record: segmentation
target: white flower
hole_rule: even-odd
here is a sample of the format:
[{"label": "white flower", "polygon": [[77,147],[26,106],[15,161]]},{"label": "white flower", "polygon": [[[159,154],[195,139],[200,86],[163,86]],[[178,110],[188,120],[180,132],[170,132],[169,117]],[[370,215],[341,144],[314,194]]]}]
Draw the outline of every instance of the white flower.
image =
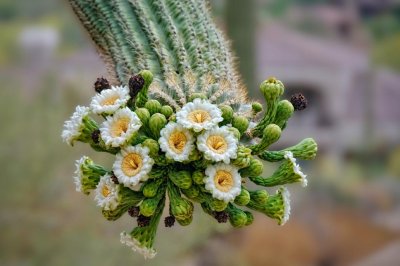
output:
[{"label": "white flower", "polygon": [[197,98],[192,102],[188,103],[182,107],[182,109],[176,113],[177,121],[180,124],[185,128],[192,129],[196,132],[200,132],[204,129],[208,130],[215,126],[223,120],[222,113],[218,107],[212,104],[207,101],[202,99]]},{"label": "white flower", "polygon": [[290,151],[285,151],[284,156],[285,159],[289,159],[292,162],[293,166],[293,170],[295,173],[296,174],[300,176],[301,178],[300,182],[303,187],[306,187],[308,183],[307,176],[301,170],[300,166],[297,164],[296,163],[296,158],[294,158],[293,153]]},{"label": "white flower", "polygon": [[[281,190],[284,206],[284,213],[282,221],[280,225],[284,225],[289,219],[291,211],[290,200],[290,193],[286,187],[282,187],[280,190]],[[279,190],[277,190],[277,194],[279,191]]]},{"label": "white flower", "polygon": [[204,157],[209,160],[216,162],[222,161],[229,165],[231,157],[233,159],[237,157],[237,143],[238,141],[233,134],[226,126],[219,128],[215,128],[205,132],[198,136],[197,141],[197,145],[198,149],[204,153]]},{"label": "white flower", "polygon": [[118,185],[113,182],[110,174],[106,174],[100,178],[100,180],[96,188],[95,193],[95,200],[97,201],[97,205],[101,207],[105,210],[113,210],[117,207],[118,203]]},{"label": "white flower", "polygon": [[120,235],[120,239],[121,243],[126,245],[132,248],[132,250],[139,253],[143,255],[145,259],[151,259],[155,257],[157,253],[153,248],[147,248],[136,239],[134,238],[130,235],[125,232],[122,232]]},{"label": "white flower", "polygon": [[160,133],[161,136],[159,140],[160,148],[165,152],[167,157],[176,161],[182,162],[189,159],[189,154],[193,151],[194,147],[194,139],[190,131],[179,124],[174,122],[170,122],[167,126],[162,129]]},{"label": "white flower", "polygon": [[129,94],[129,90],[127,87],[119,86],[116,87],[112,86],[111,89],[107,89],[100,91],[102,92],[93,97],[91,102],[90,107],[93,113],[98,114],[112,114],[120,108],[125,106],[130,97]]},{"label": "white flower", "polygon": [[149,155],[149,149],[140,145],[136,146],[130,146],[123,149],[116,155],[116,159],[113,165],[113,171],[119,182],[130,188],[134,190],[136,189],[139,182],[148,180],[148,174],[151,170],[154,163],[154,161]]},{"label": "white flower", "polygon": [[82,131],[85,126],[85,125],[82,120],[89,116],[90,107],[77,106],[74,113],[73,114],[70,119],[64,123],[64,129],[62,132],[62,139],[67,143],[72,146],[73,146],[74,142],[80,138],[82,133]]},{"label": "white flower", "polygon": [[102,138],[106,145],[114,147],[124,146],[132,137],[134,133],[138,131],[142,124],[138,116],[128,108],[126,106],[125,108],[117,110],[113,116],[108,116],[102,125],[100,129]]},{"label": "white flower", "polygon": [[83,192],[82,189],[82,179],[84,176],[84,175],[82,171],[82,165],[88,160],[90,160],[90,158],[86,156],[84,156],[80,158],[82,159],[76,160],[75,164],[76,168],[75,172],[74,181],[76,187],[76,191],[79,192]]},{"label": "white flower", "polygon": [[239,195],[241,191],[241,177],[238,172],[238,168],[232,165],[221,163],[214,165],[210,165],[206,168],[205,172],[206,176],[204,179],[206,189],[211,192],[213,197],[220,200],[227,202],[234,201],[235,197]]}]

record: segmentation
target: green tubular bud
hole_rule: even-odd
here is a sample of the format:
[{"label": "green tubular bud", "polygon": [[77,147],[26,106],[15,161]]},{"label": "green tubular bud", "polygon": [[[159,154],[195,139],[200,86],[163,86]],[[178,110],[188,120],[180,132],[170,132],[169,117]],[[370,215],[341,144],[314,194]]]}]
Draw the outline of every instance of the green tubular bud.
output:
[{"label": "green tubular bud", "polygon": [[289,218],[290,214],[290,196],[289,191],[284,187],[282,187],[277,190],[275,195],[269,196],[268,200],[267,200],[266,204],[262,205],[255,202],[255,201],[251,200],[247,206],[249,208],[263,213],[269,217],[277,220],[279,225],[285,224]]},{"label": "green tubular bud", "polygon": [[258,154],[262,152],[267,149],[270,145],[274,143],[279,139],[281,135],[281,131],[280,127],[274,124],[268,124],[270,125],[266,126],[263,132],[263,136],[259,144],[253,145],[249,147],[252,151],[252,154]]},{"label": "green tubular bud", "polygon": [[247,118],[243,116],[235,116],[233,117],[232,126],[235,128],[239,130],[240,134],[243,134],[247,129],[249,125],[249,122]]},{"label": "green tubular bud", "polygon": [[202,154],[196,149],[194,149],[189,155],[189,156],[188,160],[191,161],[198,161],[202,159]]},{"label": "green tubular bud", "polygon": [[273,122],[275,117],[278,104],[279,98],[283,93],[284,87],[282,82],[273,78],[271,78],[261,83],[260,89],[265,99],[267,104],[267,108],[265,113],[263,117],[256,127],[251,132],[252,136],[257,137],[261,136],[265,127]]},{"label": "green tubular bud", "polygon": [[229,221],[232,226],[238,228],[245,226],[247,222],[247,216],[245,212],[238,208],[233,205],[234,204],[229,203],[228,207],[226,209],[229,215]]},{"label": "green tubular bud", "polygon": [[193,172],[192,177],[194,183],[200,185],[204,184],[204,179],[205,175],[203,171],[199,170],[197,170]]},{"label": "green tubular bud", "polygon": [[269,195],[267,191],[265,190],[258,190],[254,191],[249,191],[250,197],[250,199],[258,204],[260,204],[262,205],[266,203],[268,199]]},{"label": "green tubular bud", "polygon": [[150,112],[145,108],[137,108],[135,111],[135,112],[141,121],[144,126],[146,126],[148,124],[150,117]]},{"label": "green tubular bud", "polygon": [[237,128],[233,127],[229,127],[228,130],[234,135],[236,139],[240,140],[241,136],[241,134]]},{"label": "green tubular bud", "polygon": [[75,173],[77,175],[74,177],[76,186],[76,190],[81,192],[89,196],[90,191],[96,188],[101,176],[105,175],[107,172],[102,166],[95,164],[88,156],[83,156],[81,159],[76,161],[76,169]]},{"label": "green tubular bud", "polygon": [[253,102],[252,105],[252,110],[254,115],[262,111],[263,109],[262,104],[258,102]]},{"label": "green tubular bud", "polygon": [[292,104],[287,100],[283,100],[278,103],[276,114],[273,122],[281,128],[283,129],[285,127],[288,120],[292,115],[294,111],[294,108]]},{"label": "green tubular bud", "polygon": [[165,105],[161,107],[160,113],[164,115],[167,119],[170,118],[170,117],[174,112],[173,108],[170,106]]},{"label": "green tubular bud", "polygon": [[296,145],[285,149],[280,151],[266,151],[258,156],[260,157],[260,158],[267,161],[274,162],[280,161],[284,159],[285,152],[288,151],[292,152],[294,157],[299,159],[306,160],[310,160],[314,159],[317,153],[318,147],[316,142],[311,138],[306,138]]},{"label": "green tubular bud", "polygon": [[139,108],[144,107],[145,104],[148,100],[148,91],[149,87],[153,80],[153,75],[150,71],[146,70],[143,70],[138,74],[144,79],[144,83],[143,87],[137,95],[135,99],[135,106]]},{"label": "green tubular bud", "polygon": [[169,118],[168,120],[172,122],[176,122],[176,114],[172,114]]},{"label": "green tubular bud", "polygon": [[163,115],[159,113],[156,113],[152,115],[149,121],[149,128],[152,135],[155,139],[159,139],[160,137],[160,132],[162,128],[164,128],[167,123],[167,120],[164,115]]},{"label": "green tubular bud", "polygon": [[155,162],[156,165],[161,167],[162,166],[166,166],[171,163],[173,163],[173,160],[166,158],[166,156],[164,155],[159,155],[153,158]]},{"label": "green tubular bud", "polygon": [[273,186],[289,184],[299,182],[301,183],[303,187],[307,186],[307,182],[306,176],[301,170],[300,165],[296,164],[296,160],[293,156],[293,153],[286,151],[285,155],[285,160],[273,174],[273,175],[267,178],[259,177],[250,177],[251,181],[258,185],[270,187]]},{"label": "green tubular bud", "polygon": [[250,165],[247,167],[239,170],[240,175],[243,177],[257,176],[262,174],[263,170],[263,163],[257,159],[251,158]]},{"label": "green tubular bud", "polygon": [[181,189],[182,193],[187,197],[190,199],[196,200],[199,196],[200,195],[200,191],[198,187],[196,186],[191,186],[190,188],[186,189]]},{"label": "green tubular bud", "polygon": [[129,144],[133,146],[143,143],[147,138],[148,140],[148,137],[140,133],[136,132],[131,139],[129,143],[131,143]]},{"label": "green tubular bud", "polygon": [[193,204],[188,200],[181,197],[178,187],[177,187],[170,181],[168,181],[168,193],[170,201],[170,211],[173,216],[178,220],[183,220],[188,219],[192,216],[193,212]]},{"label": "green tubular bud", "polygon": [[244,168],[249,166],[251,161],[252,156],[251,153],[251,149],[248,148],[242,145],[239,145],[237,151],[237,158],[233,160],[232,159],[232,164],[238,167],[239,168]]},{"label": "green tubular bud", "polygon": [[143,250],[143,255],[147,258],[154,258],[156,252],[153,247],[154,241],[158,226],[165,204],[165,196],[160,202],[154,214],[151,218],[148,226],[140,227],[135,227],[129,234],[125,232],[121,233],[121,242],[131,247],[135,246],[135,247]]},{"label": "green tubular bud", "polygon": [[154,215],[155,212],[159,203],[165,196],[166,185],[165,183],[160,185],[157,192],[155,196],[151,198],[147,198],[143,200],[139,207],[140,207],[140,213],[144,216],[149,217],[153,215]]},{"label": "green tubular bud", "polygon": [[169,179],[178,187],[182,189],[187,189],[191,187],[192,186],[192,182],[191,173],[188,171],[184,170],[180,171],[173,170],[169,172]]},{"label": "green tubular bud", "polygon": [[254,219],[254,217],[252,213],[248,211],[244,211],[247,217],[247,220],[245,226],[251,225],[253,223]]},{"label": "green tubular bud", "polygon": [[160,112],[161,108],[162,108],[162,106],[159,101],[155,100],[150,100],[146,102],[144,107],[149,111],[151,115],[152,115],[156,113]]},{"label": "green tubular bud", "polygon": [[160,186],[164,181],[165,180],[160,178],[158,179],[151,179],[149,180],[144,184],[142,192],[145,197],[150,198],[151,198],[157,195],[158,190]]},{"label": "green tubular bud", "polygon": [[225,210],[228,204],[225,201],[213,198],[209,199],[209,206],[210,206],[212,210],[219,212]]},{"label": "green tubular bud", "polygon": [[205,100],[207,100],[207,96],[205,94],[201,93],[192,93],[194,94],[190,95],[189,100],[189,102],[191,102],[195,100],[197,98]]},{"label": "green tubular bud", "polygon": [[149,153],[151,157],[155,157],[158,156],[159,149],[159,145],[157,141],[149,138],[147,138],[143,143],[142,141],[142,145],[148,148],[149,148]]},{"label": "green tubular bud", "polygon": [[185,226],[190,225],[193,219],[193,215],[190,216],[190,217],[183,219],[176,219],[176,220],[181,226]]},{"label": "green tubular bud", "polygon": [[234,112],[232,108],[228,105],[220,105],[219,108],[221,110],[222,114],[223,121],[219,124],[221,125],[225,125],[231,123],[231,120],[232,122]]},{"label": "green tubular bud", "polygon": [[128,211],[129,208],[135,206],[141,201],[144,199],[142,192],[132,190],[123,186],[124,185],[119,185],[118,188],[118,204],[116,208],[112,210],[102,210],[102,213],[105,218],[110,221],[114,221],[118,219],[124,214]]},{"label": "green tubular bud", "polygon": [[163,177],[166,175],[166,169],[163,167],[157,166],[153,166],[151,171],[148,175],[150,179],[155,179]]},{"label": "green tubular bud", "polygon": [[234,203],[238,205],[243,206],[247,205],[250,200],[250,195],[249,191],[248,191],[242,187],[241,192],[236,198],[235,197]]}]

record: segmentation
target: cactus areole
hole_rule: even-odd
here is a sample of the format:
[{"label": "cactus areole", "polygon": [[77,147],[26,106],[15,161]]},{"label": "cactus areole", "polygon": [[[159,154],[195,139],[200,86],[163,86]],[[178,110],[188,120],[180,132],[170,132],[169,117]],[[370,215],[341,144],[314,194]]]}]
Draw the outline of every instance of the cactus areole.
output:
[{"label": "cactus areole", "polygon": [[[95,150],[113,156],[115,162],[107,167],[96,164],[87,155],[76,161],[76,170],[74,178],[77,190],[87,195],[92,193],[106,220],[114,221],[127,213],[138,221],[133,231],[121,233],[121,241],[148,259],[157,255],[153,245],[164,207],[169,209],[168,215],[163,218],[166,228],[178,224],[185,227],[191,223],[195,204],[199,204],[204,212],[218,223],[228,222],[234,227],[249,226],[255,220],[251,211],[258,211],[275,220],[281,226],[289,219],[290,211],[289,190],[284,186],[293,182],[307,186],[307,179],[295,159],[310,160],[316,156],[317,145],[313,139],[308,138],[291,147],[276,151],[269,150],[270,146],[277,141],[294,111],[304,109],[307,100],[297,96],[290,100],[280,99],[284,91],[284,83],[272,77],[261,83],[260,88],[267,106],[247,100],[245,91],[236,72],[228,43],[212,21],[205,1],[195,0],[69,0],[70,5],[90,35],[109,70],[109,76],[98,78],[94,84],[94,95],[88,107],[77,106],[71,118],[65,122],[61,138],[72,147],[77,142],[87,143]],[[274,174],[268,177],[263,177],[263,168],[267,161],[281,163]],[[275,193],[263,189],[250,190],[245,186],[251,182],[266,188],[277,186]],[[97,114],[100,119],[92,119]]]}]

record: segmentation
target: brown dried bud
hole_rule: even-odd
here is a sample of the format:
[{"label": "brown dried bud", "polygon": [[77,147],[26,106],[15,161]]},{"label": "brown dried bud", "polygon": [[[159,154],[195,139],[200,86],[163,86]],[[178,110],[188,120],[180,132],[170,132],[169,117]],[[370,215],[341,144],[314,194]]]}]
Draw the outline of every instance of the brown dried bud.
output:
[{"label": "brown dried bud", "polygon": [[150,223],[150,221],[151,217],[147,217],[142,215],[139,215],[137,219],[137,223],[139,227],[144,227],[149,225]]},{"label": "brown dried bud", "polygon": [[94,130],[91,134],[91,137],[94,143],[97,143],[95,144],[99,143],[100,134],[100,130],[98,129]]},{"label": "brown dried bud", "polygon": [[229,214],[225,211],[220,211],[222,212],[215,212],[213,213],[214,217],[218,222],[219,223],[225,223],[227,222],[229,218]]},{"label": "brown dried bud", "polygon": [[307,106],[308,102],[304,95],[300,93],[295,93],[297,94],[292,95],[290,99],[290,103],[291,102],[293,106],[295,111],[299,111],[304,110]]},{"label": "brown dried bud", "polygon": [[111,180],[114,182],[112,183],[119,184],[118,178],[116,177],[114,173],[112,173],[111,178]]},{"label": "brown dried bud", "polygon": [[165,217],[164,221],[165,225],[165,227],[170,227],[174,226],[175,221],[175,217],[171,215],[172,216],[169,216]]},{"label": "brown dried bud", "polygon": [[128,210],[128,214],[132,217],[138,217],[140,213],[140,208],[136,206],[132,207],[131,206]]},{"label": "brown dried bud", "polygon": [[136,96],[143,87],[145,82],[142,76],[140,75],[133,75],[129,80],[129,86],[130,94],[131,98],[135,98]]},{"label": "brown dried bud", "polygon": [[97,78],[96,82],[94,84],[94,88],[97,93],[99,93],[103,90],[108,89],[110,89],[110,85],[107,79],[106,79],[102,77],[101,78]]}]

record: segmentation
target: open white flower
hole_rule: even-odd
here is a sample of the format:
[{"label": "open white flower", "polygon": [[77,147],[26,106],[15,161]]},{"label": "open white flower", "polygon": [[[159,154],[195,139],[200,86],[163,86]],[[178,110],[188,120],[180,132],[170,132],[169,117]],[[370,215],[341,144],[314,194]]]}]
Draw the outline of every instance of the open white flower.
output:
[{"label": "open white flower", "polygon": [[82,170],[82,167],[90,158],[86,156],[82,156],[79,160],[76,160],[75,167],[76,165],[75,176],[73,177],[77,192],[83,192],[82,181],[82,180],[85,176]]},{"label": "open white flower", "polygon": [[90,107],[93,113],[98,114],[112,114],[120,108],[125,106],[129,98],[129,88],[122,86],[118,86],[116,87],[112,86],[111,89],[102,90],[100,93],[93,97],[91,102]]},{"label": "open white flower", "polygon": [[108,116],[102,125],[100,129],[102,138],[106,145],[114,147],[117,147],[125,145],[139,129],[142,124],[138,116],[128,108],[126,106],[125,108],[117,110],[113,116]]},{"label": "open white flower", "polygon": [[189,159],[189,154],[193,151],[194,147],[194,139],[191,132],[187,129],[186,129],[181,125],[174,122],[170,122],[167,126],[162,129],[160,133],[161,136],[159,140],[160,148],[165,152],[167,157],[176,161],[182,162]]},{"label": "open white flower", "polygon": [[94,129],[95,125],[89,117],[89,113],[90,109],[89,107],[77,106],[74,112],[69,121],[68,119],[64,124],[64,128],[61,135],[63,140],[70,145],[73,146],[74,142],[79,140],[83,140],[88,136],[83,136],[85,129],[90,130]]},{"label": "open white flower", "polygon": [[[290,193],[286,187],[281,188],[281,190],[282,195],[284,204],[284,213],[282,221],[280,225],[284,225],[289,219],[291,211],[290,198]],[[279,191],[278,189],[277,193]]]},{"label": "open white flower", "polygon": [[211,192],[212,196],[217,199],[227,202],[234,201],[235,197],[239,195],[241,191],[241,177],[238,171],[238,168],[232,165],[221,163],[214,165],[210,165],[206,168],[205,172],[206,176],[204,179],[206,189]]},{"label": "open white flower", "polygon": [[220,128],[214,128],[201,134],[197,139],[197,145],[198,149],[204,153],[204,157],[209,160],[216,162],[222,161],[229,165],[231,159],[237,158],[237,145],[238,141],[233,134],[226,126],[224,126]]},{"label": "open white flower", "polygon": [[154,163],[154,161],[149,155],[149,149],[140,145],[135,146],[130,146],[123,149],[116,155],[116,159],[113,165],[113,171],[119,182],[132,189],[135,190],[137,186],[141,181],[143,182],[148,179],[148,174],[151,170]]},{"label": "open white flower", "polygon": [[293,153],[290,151],[285,151],[284,156],[284,158],[290,160],[293,165],[293,169],[294,173],[301,177],[300,181],[302,186],[305,187],[306,187],[308,183],[307,176],[302,172],[300,167],[296,162],[296,158],[294,158]]},{"label": "open white flower", "polygon": [[153,248],[149,248],[147,247],[129,234],[125,232],[122,232],[120,235],[120,239],[121,243],[126,245],[132,248],[132,250],[139,253],[143,255],[145,259],[151,259],[155,257],[157,253]]},{"label": "open white flower", "polygon": [[182,107],[182,109],[176,113],[177,121],[180,124],[185,128],[192,129],[196,132],[200,132],[204,129],[206,130],[210,129],[216,125],[223,120],[221,111],[217,106],[212,104],[207,101],[202,99],[197,98],[192,102],[188,103]]},{"label": "open white flower", "polygon": [[95,200],[97,201],[97,205],[101,207],[105,210],[113,210],[117,207],[118,203],[118,185],[113,182],[110,174],[106,174],[100,178],[100,180],[96,188],[95,193]]}]

